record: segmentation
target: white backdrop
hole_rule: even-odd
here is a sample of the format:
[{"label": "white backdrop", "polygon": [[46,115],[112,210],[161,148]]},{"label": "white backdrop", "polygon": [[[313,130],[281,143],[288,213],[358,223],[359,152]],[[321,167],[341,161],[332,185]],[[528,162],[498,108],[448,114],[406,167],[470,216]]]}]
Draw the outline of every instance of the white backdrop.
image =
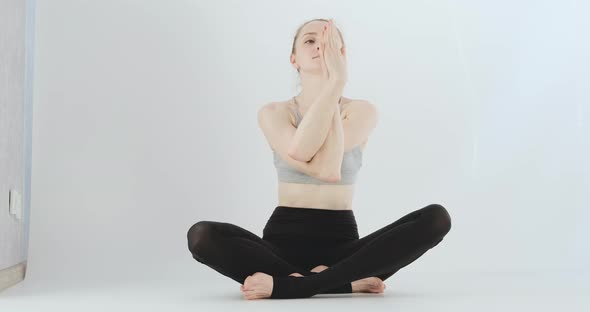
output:
[{"label": "white backdrop", "polygon": [[276,204],[276,175],[271,152],[257,124],[257,110],[266,103],[288,99],[299,91],[297,72],[288,62],[295,29],[310,18],[334,18],[348,46],[349,80],[343,96],[370,100],[380,109],[379,124],[369,139],[352,203],[362,237],[427,204],[440,203],[451,213],[453,227],[442,243],[403,270],[407,272],[546,272],[560,270],[586,270],[584,264],[590,262],[590,251],[586,239],[590,233],[590,139],[589,43],[582,35],[590,26],[584,17],[590,5],[581,1],[477,1],[371,1],[303,1],[278,3],[274,1],[37,1],[33,131],[32,190],[28,278],[61,280],[157,277],[229,279],[192,259],[185,239],[188,228],[201,219],[234,223],[259,235]]}]

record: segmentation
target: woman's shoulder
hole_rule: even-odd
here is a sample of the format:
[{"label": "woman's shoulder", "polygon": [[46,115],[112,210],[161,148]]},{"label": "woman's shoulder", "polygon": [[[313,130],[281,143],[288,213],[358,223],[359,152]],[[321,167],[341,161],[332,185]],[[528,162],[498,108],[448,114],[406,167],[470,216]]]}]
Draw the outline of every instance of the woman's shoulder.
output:
[{"label": "woman's shoulder", "polygon": [[280,100],[278,101],[272,101],[265,104],[265,105],[261,108],[266,109],[273,113],[271,114],[274,116],[280,116],[286,112],[290,115],[291,122],[294,126],[295,120],[295,116],[293,112],[294,112],[295,107],[291,100]]},{"label": "woman's shoulder", "polygon": [[278,101],[272,101],[267,103],[262,107],[268,108],[274,110],[283,110],[292,107],[293,103],[292,104],[292,100],[280,100]]},{"label": "woman's shoulder", "polygon": [[346,116],[350,111],[356,107],[358,107],[367,103],[368,103],[368,101],[363,99],[357,99],[359,98],[354,99],[350,98],[343,98],[341,109],[341,115]]},{"label": "woman's shoulder", "polygon": [[347,112],[351,109],[356,108],[361,109],[366,107],[369,106],[376,109],[376,106],[368,100],[362,99],[349,99],[349,101],[345,104],[343,104],[341,111],[342,112]]}]

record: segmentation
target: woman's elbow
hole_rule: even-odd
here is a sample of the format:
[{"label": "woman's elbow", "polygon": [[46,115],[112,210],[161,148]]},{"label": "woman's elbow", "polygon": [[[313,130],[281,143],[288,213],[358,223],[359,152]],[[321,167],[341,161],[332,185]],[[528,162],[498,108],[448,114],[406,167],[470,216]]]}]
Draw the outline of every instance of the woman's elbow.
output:
[{"label": "woman's elbow", "polygon": [[292,145],[291,145],[289,149],[288,150],[288,155],[292,158],[299,161],[304,162],[309,162],[314,157],[307,157],[304,155],[302,155],[300,149]]},{"label": "woman's elbow", "polygon": [[334,183],[340,182],[341,180],[341,174],[340,172],[337,172],[333,173],[320,173],[319,175],[319,179],[325,182]]}]

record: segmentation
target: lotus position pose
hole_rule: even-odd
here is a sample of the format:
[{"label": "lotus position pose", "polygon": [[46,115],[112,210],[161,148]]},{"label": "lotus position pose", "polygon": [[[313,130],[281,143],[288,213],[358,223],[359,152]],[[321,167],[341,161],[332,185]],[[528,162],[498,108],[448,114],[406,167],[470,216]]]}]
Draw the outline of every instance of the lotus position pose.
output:
[{"label": "lotus position pose", "polygon": [[[367,100],[344,98],[342,92],[347,79],[345,44],[340,31],[334,25],[333,20],[313,19],[300,26],[294,38],[290,61],[301,77],[302,91],[288,100],[264,104],[258,111],[258,123],[272,151],[278,178],[278,204],[270,216],[260,237],[235,224],[202,220],[191,226],[187,234],[189,250],[195,260],[238,282],[245,299],[281,299],[304,298],[323,293],[383,293],[385,280],[438,244],[451,229],[451,220],[448,211],[441,204],[431,204],[414,211],[360,239],[355,218],[351,205],[356,177],[362,163],[362,156],[370,134],[377,124],[378,116],[376,107]],[[386,219],[395,208],[384,202],[379,211]]]}]

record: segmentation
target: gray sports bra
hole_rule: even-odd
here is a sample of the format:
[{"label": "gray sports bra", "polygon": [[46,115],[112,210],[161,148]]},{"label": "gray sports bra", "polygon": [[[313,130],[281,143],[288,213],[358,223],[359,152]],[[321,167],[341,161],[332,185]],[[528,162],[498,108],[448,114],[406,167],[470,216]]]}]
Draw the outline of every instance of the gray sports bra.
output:
[{"label": "gray sports bra", "polygon": [[[359,170],[362,165],[362,151],[359,144],[352,149],[344,152],[341,170],[341,180],[338,182],[327,182],[317,179],[302,172],[290,166],[287,162],[282,159],[278,153],[273,148],[273,154],[274,164],[276,168],[278,180],[282,182],[295,183],[324,185],[329,184],[335,185],[354,184]],[[296,127],[298,126],[302,118],[298,109],[293,109],[296,119]],[[297,105],[296,101],[293,102]]]}]

